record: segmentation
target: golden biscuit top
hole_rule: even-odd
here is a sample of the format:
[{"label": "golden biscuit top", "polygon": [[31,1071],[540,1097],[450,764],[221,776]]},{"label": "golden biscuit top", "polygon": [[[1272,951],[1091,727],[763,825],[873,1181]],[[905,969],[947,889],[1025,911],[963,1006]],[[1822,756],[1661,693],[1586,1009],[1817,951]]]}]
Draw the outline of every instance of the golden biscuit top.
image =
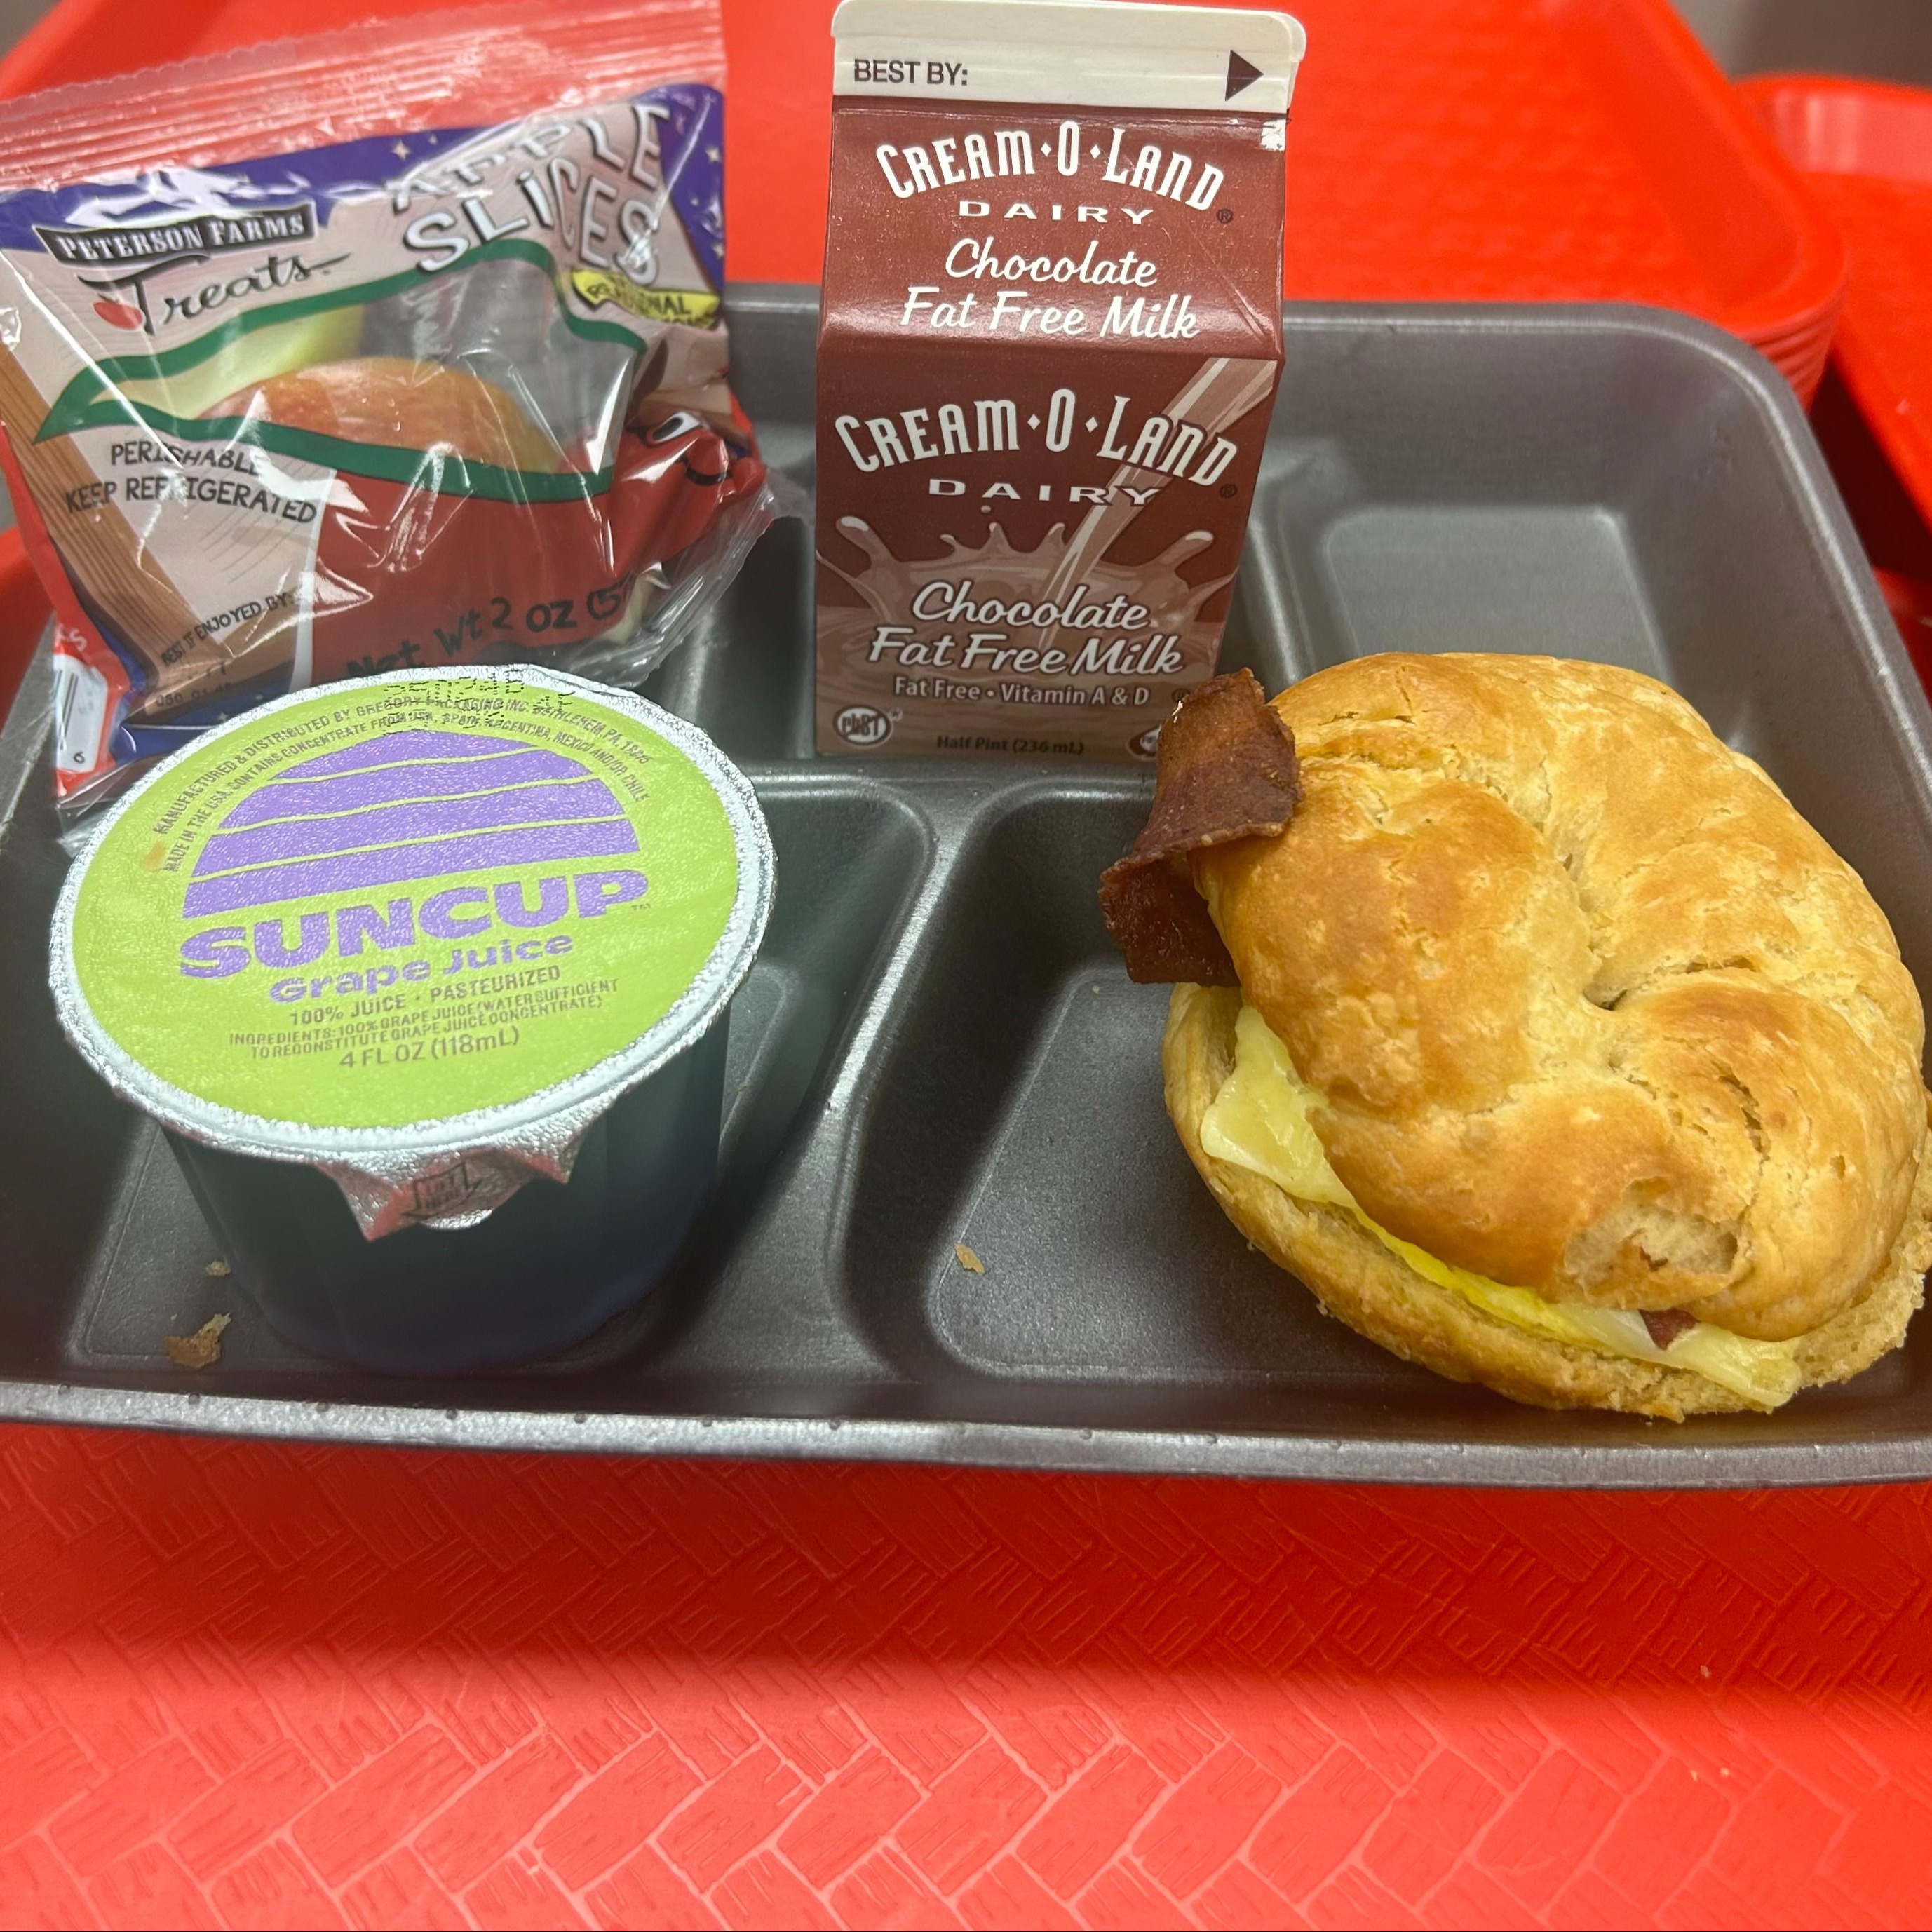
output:
[{"label": "golden biscuit top", "polygon": [[1816,1327],[1855,1300],[1899,1234],[1925,1136],[1922,1006],[1886,920],[1859,880],[1752,762],[1724,746],[1682,698],[1637,674],[1581,662],[1474,655],[1370,657],[1320,672],[1274,700],[1296,738],[1304,797],[1285,833],[1198,854],[1195,874],[1253,1004],[1327,1102],[1314,1120],[1333,1166],[1366,1212],[1394,1232],[1462,1268],[1558,1299],[1638,1309],[1686,1308],[1742,1334],[1782,1340]]}]

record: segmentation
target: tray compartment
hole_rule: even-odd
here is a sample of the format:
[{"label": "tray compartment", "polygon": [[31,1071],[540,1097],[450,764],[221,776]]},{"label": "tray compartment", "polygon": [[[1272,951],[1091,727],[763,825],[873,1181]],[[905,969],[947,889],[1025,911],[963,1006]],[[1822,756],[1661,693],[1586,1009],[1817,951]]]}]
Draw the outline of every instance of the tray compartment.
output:
[{"label": "tray compartment", "polygon": [[[765,956],[734,1012],[724,1178],[698,1239],[655,1295],[572,1354],[516,1372],[436,1382],[380,1379],[300,1354],[238,1306],[165,1148],[98,1084],[58,1038],[44,988],[45,928],[63,864],[37,768],[48,685],[43,662],[0,742],[0,1048],[14,1104],[0,1109],[0,1240],[14,1264],[0,1308],[0,1413],[292,1436],[676,1453],[865,1456],[1393,1480],[1655,1486],[1848,1480],[1932,1471],[1932,1331],[1848,1389],[1803,1397],[1775,1418],[1716,1419],[1672,1431],[1527,1410],[1410,1369],[1349,1334],[1248,1250],[1190,1174],[1160,1108],[1156,1053],[1165,992],[1130,986],[1100,928],[1094,885],[1140,824],[1150,787],[1144,772],[1044,764],[814,760],[810,755],[808,544],[795,526],[769,535],[705,635],[652,686],[748,764],[778,842],[779,903]],[[1874,883],[1921,975],[1932,962],[1932,724],[1790,394],[1764,365],[1703,326],[1640,310],[1290,310],[1287,365],[1222,664],[1249,664],[1270,688],[1367,648],[1538,647],[1641,664],[1676,682],[1773,773]],[[808,483],[813,309],[808,291],[734,292],[745,394],[775,464]],[[218,1311],[236,1315],[220,1365],[190,1378],[166,1364],[159,1342]]]},{"label": "tray compartment", "polygon": [[[925,1261],[923,1314],[936,1343],[951,1360],[976,1374],[1006,1381],[1188,1388],[1306,1388],[1312,1383],[1386,1384],[1396,1364],[1318,1313],[1309,1298],[1287,1292],[1279,1271],[1251,1250],[1215,1207],[1181,1151],[1163,1111],[1156,1054],[1167,1004],[1166,988],[1136,987],[1098,953],[1059,977],[1016,1064],[1011,1094],[972,1169],[963,1202]],[[1047,1182],[1070,1148],[1078,1148],[1082,1175],[1071,1185]],[[961,1266],[946,1236],[955,1230],[986,1270],[977,1276]]]},{"label": "tray compartment", "polygon": [[[0,1251],[6,1256],[5,1293],[0,1294],[0,1360],[10,1374],[58,1376],[64,1371],[64,1342],[76,1298],[142,1123],[85,1068],[59,1031],[47,985],[47,934],[67,860],[56,844],[50,775],[38,760],[51,682],[44,655],[30,669],[0,746],[0,802],[25,777],[0,844],[0,1058],[7,1102],[0,1107]],[[153,1291],[165,1295],[166,1256]]]},{"label": "tray compartment", "polygon": [[[847,1297],[884,1355],[917,1381],[1054,1384],[1087,1412],[1136,1388],[1280,1388],[1309,1378],[1382,1381],[1407,1371],[1320,1314],[1236,1234],[1195,1177],[1163,1112],[1158,1053],[1168,991],[1130,983],[1100,919],[1094,881],[1132,840],[1145,812],[1145,789],[1124,782],[1075,791],[1035,785],[1010,794],[959,860],[928,944],[932,967],[918,983],[874,1076],[875,1095],[856,1159],[840,1257]],[[1037,1398],[978,1389],[974,1408],[1023,1420]],[[983,1264],[976,1274],[956,1253],[963,1243]]]},{"label": "tray compartment", "polygon": [[1323,534],[1317,555],[1339,622],[1318,655],[1322,664],[1377,651],[1472,650],[1549,655],[1553,639],[1562,640],[1565,653],[1623,665],[1656,678],[1666,675],[1661,641],[1621,518],[1606,507],[1531,506],[1435,508],[1393,504],[1366,506],[1334,519]]},{"label": "tray compartment", "polygon": [[[730,1014],[719,1180],[712,1202],[674,1275],[641,1304],[566,1354],[506,1375],[566,1376],[657,1345],[686,1326],[707,1273],[727,1270],[777,1167],[800,1136],[807,1098],[836,1060],[865,986],[930,854],[921,818],[905,801],[857,776],[796,771],[773,773],[761,790],[778,858],[778,888],[765,946]],[[232,1282],[206,1273],[220,1253],[158,1130],[110,1101],[119,1154],[108,1161],[100,1211],[106,1231],[88,1261],[61,1353],[74,1370],[114,1374],[151,1370],[163,1335],[187,1333],[218,1312],[234,1318],[224,1341],[226,1374],[267,1377],[284,1388],[371,1379],[319,1359],[280,1338]]]},{"label": "tray compartment", "polygon": [[811,634],[811,538],[802,523],[788,518],[766,532],[701,632],[659,668],[643,688],[644,696],[698,724],[741,766],[811,756],[812,662],[795,648],[797,638]]}]

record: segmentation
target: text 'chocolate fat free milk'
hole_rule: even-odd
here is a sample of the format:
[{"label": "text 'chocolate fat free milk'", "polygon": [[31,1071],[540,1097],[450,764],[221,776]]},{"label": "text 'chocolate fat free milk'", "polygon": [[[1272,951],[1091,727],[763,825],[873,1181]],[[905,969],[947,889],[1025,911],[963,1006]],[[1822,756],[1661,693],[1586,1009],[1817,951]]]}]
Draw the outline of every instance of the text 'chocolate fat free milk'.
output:
[{"label": "text 'chocolate fat free milk'", "polygon": [[1144,757],[1179,696],[1213,672],[1280,368],[1284,133],[1303,31],[1285,14],[1102,0],[844,0],[838,9],[830,206],[818,370],[817,741],[822,751]]}]

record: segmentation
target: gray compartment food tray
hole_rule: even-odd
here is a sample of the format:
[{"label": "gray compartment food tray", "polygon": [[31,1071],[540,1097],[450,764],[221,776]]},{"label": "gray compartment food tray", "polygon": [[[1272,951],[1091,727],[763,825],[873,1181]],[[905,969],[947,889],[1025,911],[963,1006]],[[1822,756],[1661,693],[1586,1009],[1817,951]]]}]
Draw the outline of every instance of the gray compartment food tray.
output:
[{"label": "gray compartment food tray", "polygon": [[[809,542],[795,523],[766,537],[711,632],[659,674],[651,694],[706,727],[758,783],[778,850],[777,908],[763,959],[734,1012],[722,1182],[684,1264],[652,1298],[568,1356],[518,1372],[443,1382],[390,1381],[310,1358],[282,1342],[208,1264],[215,1250],[157,1130],[112,1098],[58,1035],[44,983],[47,922],[64,866],[46,793],[44,657],[0,739],[0,1415],[366,1442],[850,1459],[1480,1484],[1664,1487],[1827,1483],[1932,1476],[1932,1326],[1853,1384],[1802,1396],[1776,1416],[1667,1424],[1534,1411],[1411,1368],[1352,1335],[1245,1245],[1192,1174],[1161,1109],[1157,1050],[1166,992],[1130,985],[1100,927],[1094,883],[1135,836],[1150,793],[1144,775],[1067,765],[812,758]],[[1794,399],[1767,364],[1705,326],[1635,309],[1329,308],[1288,312],[1286,368],[1223,658],[1276,688],[1330,662],[1376,650],[1545,651],[1616,661],[1666,678],[1772,775],[1870,884],[1922,984],[1932,982],[1932,723]],[[810,290],[736,290],[734,367],[772,461],[809,480],[814,304]],[[162,1340],[231,1313],[220,1366],[192,1377],[169,1364]]]}]

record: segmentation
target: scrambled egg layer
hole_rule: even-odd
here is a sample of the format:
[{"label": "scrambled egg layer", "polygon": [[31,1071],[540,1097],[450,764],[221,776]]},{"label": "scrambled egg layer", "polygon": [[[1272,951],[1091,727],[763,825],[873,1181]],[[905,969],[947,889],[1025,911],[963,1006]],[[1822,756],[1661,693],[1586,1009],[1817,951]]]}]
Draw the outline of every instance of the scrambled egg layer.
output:
[{"label": "scrambled egg layer", "polygon": [[1343,1208],[1415,1274],[1503,1321],[1573,1346],[1694,1371],[1768,1411],[1794,1394],[1800,1379],[1792,1344],[1752,1340],[1700,1321],[1660,1348],[1637,1312],[1550,1302],[1528,1289],[1504,1286],[1448,1263],[1389,1232],[1363,1212],[1332,1167],[1308,1116],[1323,1096],[1300,1081],[1286,1047],[1257,1012],[1244,1004],[1238,1016],[1235,1066],[1202,1121],[1200,1144],[1210,1156],[1259,1174],[1298,1200]]}]

